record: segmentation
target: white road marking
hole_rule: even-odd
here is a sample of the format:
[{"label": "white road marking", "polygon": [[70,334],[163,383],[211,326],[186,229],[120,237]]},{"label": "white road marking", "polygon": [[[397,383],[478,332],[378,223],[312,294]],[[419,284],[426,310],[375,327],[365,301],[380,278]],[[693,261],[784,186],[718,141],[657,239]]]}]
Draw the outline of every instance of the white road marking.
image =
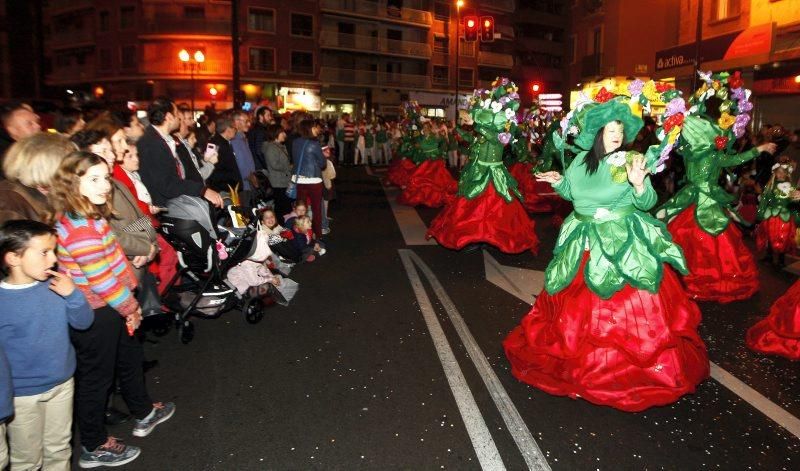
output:
[{"label": "white road marking", "polygon": [[413,207],[402,205],[397,202],[397,197],[401,190],[384,186],[383,188],[397,223],[407,246],[424,245],[438,245],[434,239],[426,239],[425,235],[427,231],[427,227]]},{"label": "white road marking", "polygon": [[437,297],[447,313],[469,356],[490,394],[507,427],[530,470],[545,471],[551,469],[538,445],[518,411],[514,405],[496,374],[486,358],[454,304],[432,271],[413,251],[406,249],[399,250],[405,264],[409,260],[416,264],[427,279]]},{"label": "white road marking", "polygon": [[400,249],[400,256],[415,294],[422,313],[458,408],[482,468],[486,470],[502,470],[506,469],[491,435],[472,394],[439,322],[433,307],[418,274],[409,256],[413,253],[405,249]]},{"label": "white road marking", "polygon": [[532,305],[538,295],[543,290],[545,279],[544,272],[540,271],[502,265],[484,249],[483,253],[485,276],[488,281],[525,302]]},{"label": "white road marking", "polygon": [[800,420],[796,417],[767,398],[713,362],[710,362],[710,375],[714,379],[762,413],[774,421],[796,437],[800,439]]}]

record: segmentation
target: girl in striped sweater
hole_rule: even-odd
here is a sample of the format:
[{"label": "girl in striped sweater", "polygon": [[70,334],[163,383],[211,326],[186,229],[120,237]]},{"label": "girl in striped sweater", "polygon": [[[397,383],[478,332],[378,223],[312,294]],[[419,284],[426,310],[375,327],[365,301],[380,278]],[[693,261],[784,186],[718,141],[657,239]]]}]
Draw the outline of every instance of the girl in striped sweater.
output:
[{"label": "girl in striped sweater", "polygon": [[137,419],[133,432],[134,436],[146,436],[159,423],[168,419],[174,412],[174,404],[154,403],[146,390],[142,368],[143,354],[142,346],[133,335],[141,321],[141,310],[132,291],[136,288],[136,280],[131,267],[106,219],[112,215],[109,167],[104,159],[92,153],[78,151],[66,157],[60,167],[51,191],[58,242],[57,255],[60,271],[67,273],[86,297],[95,313],[95,322],[87,331],[72,331],[71,335],[77,356],[76,387],[76,409],[82,449],[79,465],[83,468],[102,466],[118,466],[136,459],[141,451],[137,447],[127,446],[107,433],[104,422],[105,405],[116,369],[123,396],[131,412]]}]

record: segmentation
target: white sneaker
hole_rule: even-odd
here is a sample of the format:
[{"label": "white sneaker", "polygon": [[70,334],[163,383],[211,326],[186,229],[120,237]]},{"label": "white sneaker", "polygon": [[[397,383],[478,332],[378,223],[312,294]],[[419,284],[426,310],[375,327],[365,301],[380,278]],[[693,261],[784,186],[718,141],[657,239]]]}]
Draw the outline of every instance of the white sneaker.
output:
[{"label": "white sneaker", "polygon": [[321,256],[325,254],[327,249],[323,248],[317,253]]},{"label": "white sneaker", "polygon": [[330,233],[330,229],[328,228],[323,228],[321,231],[322,234],[325,235],[329,234]]}]

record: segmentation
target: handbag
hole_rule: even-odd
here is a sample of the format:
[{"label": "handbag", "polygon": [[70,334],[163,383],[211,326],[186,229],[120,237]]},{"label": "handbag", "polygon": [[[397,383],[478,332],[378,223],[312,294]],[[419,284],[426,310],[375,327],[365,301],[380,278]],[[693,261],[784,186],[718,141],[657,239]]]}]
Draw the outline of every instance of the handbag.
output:
[{"label": "handbag", "polygon": [[150,271],[145,269],[142,274],[139,280],[138,288],[136,292],[136,298],[140,306],[142,313],[142,317],[144,318],[162,313],[162,305],[160,296],[158,292],[155,276]]},{"label": "handbag", "polygon": [[295,171],[295,177],[294,181],[290,181],[285,191],[287,197],[292,199],[296,199],[297,195],[297,183],[296,183],[299,179],[300,171],[302,167],[305,151],[309,142],[307,141],[303,147],[299,161]]}]

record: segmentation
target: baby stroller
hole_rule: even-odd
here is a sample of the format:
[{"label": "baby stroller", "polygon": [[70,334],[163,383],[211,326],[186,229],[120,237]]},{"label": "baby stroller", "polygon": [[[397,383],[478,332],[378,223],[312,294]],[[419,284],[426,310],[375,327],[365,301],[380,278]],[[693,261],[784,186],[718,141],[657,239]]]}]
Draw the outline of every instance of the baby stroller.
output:
[{"label": "baby stroller", "polygon": [[[255,251],[256,229],[253,223],[237,229],[227,229],[214,226],[208,204],[203,199],[184,195],[169,201],[167,215],[161,217],[161,231],[165,238],[176,250],[179,262],[178,270],[165,289],[162,298],[167,314],[174,315],[180,341],[186,344],[194,338],[194,327],[188,317],[216,318],[228,311],[239,308],[249,324],[257,324],[263,317],[263,310],[270,301],[266,296],[241,295],[224,281],[228,270],[251,255]],[[228,207],[228,211],[240,209]]]}]

